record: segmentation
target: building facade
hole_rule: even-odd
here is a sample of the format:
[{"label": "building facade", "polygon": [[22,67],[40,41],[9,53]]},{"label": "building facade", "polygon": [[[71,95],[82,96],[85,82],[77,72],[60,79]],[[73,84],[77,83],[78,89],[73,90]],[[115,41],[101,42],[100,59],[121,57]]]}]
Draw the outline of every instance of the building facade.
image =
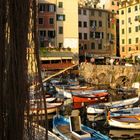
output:
[{"label": "building facade", "polygon": [[[40,47],[50,48],[48,49],[51,50],[56,51],[56,52],[60,58],[64,58],[63,55],[64,53],[65,59],[66,57],[66,56],[64,52],[65,51],[70,51],[70,56],[68,56],[68,59],[70,59],[75,63],[79,62],[78,61],[79,50],[78,28],[78,0],[39,0],[38,7],[38,27],[39,35]],[[54,59],[58,59],[56,55],[51,57]],[[41,57],[44,61],[45,59],[47,60],[48,58],[44,56],[45,57]],[[71,54],[73,54],[73,58],[72,56]],[[50,57],[49,55],[49,59],[51,59]],[[63,53],[62,54],[61,52],[63,51]]]},{"label": "building facade", "polygon": [[140,0],[121,0],[120,3],[119,11],[120,27],[120,51],[121,57],[132,57],[134,60],[134,58],[136,55],[140,55]]},{"label": "building facade", "polygon": [[[79,7],[79,44],[80,56],[101,57],[99,56],[105,57],[116,56],[116,23],[114,15],[112,12],[106,11],[108,10],[93,8]],[[113,20],[115,22],[110,22]]]},{"label": "building facade", "polygon": [[104,7],[105,9],[110,11],[111,13],[112,11],[112,15],[113,13],[116,19],[116,56],[120,56],[120,51],[119,36],[119,26],[120,28],[119,23],[119,0],[107,0],[104,5]]},{"label": "building facade", "polygon": [[119,0],[107,0],[104,6],[104,8],[110,11],[115,14],[115,15],[118,20],[119,16]]},{"label": "building facade", "polygon": [[38,6],[38,25],[39,39],[40,47],[52,47],[50,46],[54,47],[55,45],[56,32],[55,27],[56,21],[55,23],[56,19],[55,15],[56,11],[56,5],[53,3],[49,3],[45,1],[39,1]]}]

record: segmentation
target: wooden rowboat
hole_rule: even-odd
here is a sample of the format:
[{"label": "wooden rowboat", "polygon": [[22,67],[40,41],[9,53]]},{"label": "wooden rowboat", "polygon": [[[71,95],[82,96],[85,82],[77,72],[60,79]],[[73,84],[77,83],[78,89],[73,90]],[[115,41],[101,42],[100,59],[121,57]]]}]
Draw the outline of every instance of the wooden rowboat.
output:
[{"label": "wooden rowboat", "polygon": [[73,94],[72,96],[73,102],[73,106],[75,109],[83,107],[83,105],[95,104],[96,103],[107,102],[109,98],[109,93],[107,92],[96,92],[98,93],[88,94]]},{"label": "wooden rowboat", "polygon": [[[48,103],[46,104],[47,110],[47,112],[48,114],[57,112],[59,109],[63,104],[63,102],[56,102],[52,103]],[[42,102],[42,105],[38,106],[40,105],[31,106],[30,110],[30,114],[35,114],[44,115],[45,113],[44,107]]]},{"label": "wooden rowboat", "polygon": [[118,116],[111,116],[109,111],[108,114],[107,119],[109,126],[120,128],[131,129],[140,129],[140,115],[127,115],[129,114],[124,115],[120,116],[122,115]]}]

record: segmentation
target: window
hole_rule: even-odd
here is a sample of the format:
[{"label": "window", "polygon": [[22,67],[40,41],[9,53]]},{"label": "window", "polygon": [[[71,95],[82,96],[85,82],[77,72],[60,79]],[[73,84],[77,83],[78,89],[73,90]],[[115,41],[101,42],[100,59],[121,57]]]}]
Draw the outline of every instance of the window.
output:
[{"label": "window", "polygon": [[46,11],[46,4],[41,4],[40,2],[39,7],[39,11],[42,12]]},{"label": "window", "polygon": [[95,32],[95,38],[100,38],[100,32]]},{"label": "window", "polygon": [[102,15],[102,12],[100,11],[99,10],[98,14],[101,18]]},{"label": "window", "polygon": [[63,8],[63,2],[59,2],[58,5],[59,8]]},{"label": "window", "polygon": [[119,2],[117,2],[117,6],[119,6]]},{"label": "window", "polygon": [[113,11],[112,9],[112,13],[115,13],[114,9]]},{"label": "window", "polygon": [[87,50],[87,44],[84,44],[84,49]]},{"label": "window", "polygon": [[124,14],[124,10],[121,10],[121,14],[123,15]]},{"label": "window", "polygon": [[79,21],[79,27],[82,27],[82,23],[83,22]]},{"label": "window", "polygon": [[100,44],[102,43],[98,44],[98,49],[100,49],[101,51],[102,47],[102,44]]},{"label": "window", "polygon": [[125,29],[122,29],[122,33],[123,35],[125,31],[123,30]]},{"label": "window", "polygon": [[48,37],[50,38],[54,38],[55,36],[55,31],[50,31],[52,30],[48,31]]},{"label": "window", "polygon": [[135,26],[135,32],[138,32],[139,28],[139,26]]},{"label": "window", "polygon": [[57,21],[65,21],[65,15],[61,14],[57,14],[56,17],[57,15],[56,19],[57,17]]},{"label": "window", "polygon": [[55,5],[51,4],[48,4],[47,7],[47,11],[50,12],[54,12],[55,10]]},{"label": "window", "polygon": [[92,38],[90,39],[95,38],[95,32],[90,32],[90,38]]},{"label": "window", "polygon": [[87,22],[84,22],[84,27],[87,27]]},{"label": "window", "polygon": [[114,1],[112,1],[112,5],[115,5]]},{"label": "window", "polygon": [[90,27],[96,27],[97,25],[97,21],[95,20],[90,20]]},{"label": "window", "polygon": [[92,9],[91,14],[92,17],[93,15],[94,17],[95,13]]},{"label": "window", "polygon": [[79,9],[78,12],[79,15],[81,15],[81,9]]},{"label": "window", "polygon": [[135,43],[138,43],[139,39],[138,36],[135,40]]},{"label": "window", "polygon": [[86,15],[87,14],[85,8],[83,11],[83,15]]},{"label": "window", "polygon": [[79,33],[79,39],[82,39],[82,33]]},{"label": "window", "polygon": [[99,27],[102,27],[102,21],[99,21]]},{"label": "window", "polygon": [[125,42],[124,38],[123,40],[122,38],[122,44],[126,43]]},{"label": "window", "polygon": [[138,9],[137,4],[135,7],[135,11],[139,10]]},{"label": "window", "polygon": [[62,48],[63,47],[63,43],[59,43],[59,48]]},{"label": "window", "polygon": [[104,37],[104,32],[102,32],[102,40]]},{"label": "window", "polygon": [[131,27],[129,27],[128,30],[129,33],[131,33]]},{"label": "window", "polygon": [[46,37],[46,30],[40,30],[39,32],[39,36],[42,37]]},{"label": "window", "polygon": [[54,19],[52,18],[49,19],[49,24],[54,24]]},{"label": "window", "polygon": [[95,48],[95,43],[93,41],[91,44],[91,49],[94,50]]},{"label": "window", "polygon": [[128,18],[128,23],[131,23],[131,17]]},{"label": "window", "polygon": [[63,27],[61,25],[59,28],[59,34],[63,34]]},{"label": "window", "polygon": [[122,26],[124,24],[124,20],[122,20]]},{"label": "window", "polygon": [[38,22],[39,24],[43,24],[43,18],[39,18]]},{"label": "window", "polygon": [[122,52],[125,52],[125,48],[123,46],[122,48]]},{"label": "window", "polygon": [[87,33],[84,33],[84,39],[87,39]]},{"label": "window", "polygon": [[131,39],[130,40],[129,38],[128,43],[131,44]]},{"label": "window", "polygon": [[138,21],[139,17],[137,16],[135,16],[135,21]]},{"label": "window", "polygon": [[131,47],[129,47],[129,51],[131,51]]},{"label": "window", "polygon": [[129,6],[128,11],[128,13],[131,13],[131,8]]}]

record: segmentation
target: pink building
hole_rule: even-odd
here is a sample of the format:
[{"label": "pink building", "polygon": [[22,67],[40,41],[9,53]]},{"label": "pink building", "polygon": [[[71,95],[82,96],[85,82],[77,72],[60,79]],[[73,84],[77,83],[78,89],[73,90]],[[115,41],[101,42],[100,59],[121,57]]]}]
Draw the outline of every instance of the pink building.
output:
[{"label": "pink building", "polygon": [[55,19],[56,21],[55,17],[55,13],[56,7],[54,4],[48,3],[39,3],[38,8],[38,26],[39,34],[40,46],[44,47],[53,46],[55,45]]}]

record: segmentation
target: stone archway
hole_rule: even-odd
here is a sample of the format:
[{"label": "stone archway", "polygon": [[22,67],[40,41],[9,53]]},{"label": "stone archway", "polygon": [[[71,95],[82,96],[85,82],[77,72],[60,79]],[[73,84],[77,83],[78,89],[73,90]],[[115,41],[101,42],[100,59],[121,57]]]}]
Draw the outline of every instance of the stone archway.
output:
[{"label": "stone archway", "polygon": [[116,88],[119,87],[129,87],[131,83],[130,79],[126,76],[121,76],[117,78],[115,82]]}]

